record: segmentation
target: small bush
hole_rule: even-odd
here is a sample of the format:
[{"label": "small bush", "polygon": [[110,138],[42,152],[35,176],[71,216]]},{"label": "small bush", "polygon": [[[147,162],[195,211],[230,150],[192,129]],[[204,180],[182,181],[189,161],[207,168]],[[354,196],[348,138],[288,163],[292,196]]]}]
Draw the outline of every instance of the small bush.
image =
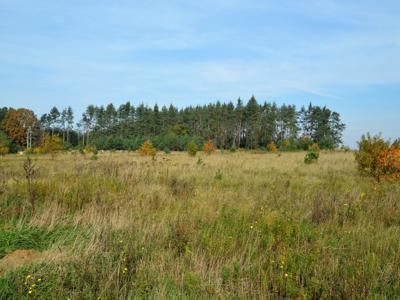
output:
[{"label": "small bush", "polygon": [[388,177],[394,179],[400,179],[400,146],[391,146],[391,147],[381,152],[379,156],[378,165],[381,172],[386,177]]},{"label": "small bush", "polygon": [[304,159],[304,163],[307,164],[311,164],[317,162],[319,158],[319,152],[314,150],[309,150]]},{"label": "small bush", "polygon": [[0,156],[5,155],[9,153],[9,148],[5,146],[0,146]]},{"label": "small bush", "polygon": [[54,154],[59,151],[63,150],[63,146],[60,137],[59,137],[55,135],[53,136],[45,133],[41,140],[40,145],[36,147],[33,149],[28,149],[32,152],[30,153],[39,154],[48,154],[46,153]]},{"label": "small bush", "polygon": [[83,150],[85,154],[89,154],[90,153],[95,154],[99,153],[98,152],[96,147],[91,145],[87,145],[84,149],[85,150]]},{"label": "small bush", "polygon": [[273,142],[272,142],[268,144],[267,147],[268,151],[275,153],[279,150],[278,149],[275,143]]},{"label": "small bush", "polygon": [[355,155],[355,159],[357,163],[359,170],[361,174],[371,176],[375,178],[379,181],[382,175],[384,175],[385,171],[381,162],[380,163],[381,157],[389,148],[389,143],[382,139],[380,135],[372,136],[369,134],[362,136],[360,141],[358,142],[359,148]]},{"label": "small bush", "polygon": [[193,141],[191,141],[187,146],[187,151],[189,155],[193,157],[196,156],[198,149],[197,144]]},{"label": "small bush", "polygon": [[300,138],[299,143],[299,147],[303,150],[308,150],[311,143],[311,140],[309,136],[304,135]]},{"label": "small bush", "polygon": [[309,144],[308,150],[311,151],[319,152],[320,151],[320,147],[318,143],[314,143],[310,145]]},{"label": "small bush", "polygon": [[147,140],[140,146],[138,151],[141,156],[150,156],[154,159],[156,155],[156,148],[155,148],[150,140]]},{"label": "small bush", "polygon": [[237,151],[237,147],[234,145],[232,145],[231,149],[230,147],[230,152],[233,153]]},{"label": "small bush", "polygon": [[214,152],[215,152],[216,149],[212,141],[210,139],[208,142],[203,145],[203,151],[208,154],[210,154]]}]

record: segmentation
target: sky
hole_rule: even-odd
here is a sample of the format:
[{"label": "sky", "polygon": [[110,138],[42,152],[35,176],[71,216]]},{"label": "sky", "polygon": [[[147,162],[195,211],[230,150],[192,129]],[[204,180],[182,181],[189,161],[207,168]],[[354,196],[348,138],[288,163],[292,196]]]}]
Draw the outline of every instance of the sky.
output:
[{"label": "sky", "polygon": [[134,104],[188,106],[220,101],[235,101],[239,97],[247,101],[253,94],[259,102],[274,101],[279,104],[294,104],[299,107],[310,103],[324,105],[340,113],[347,126],[343,136],[344,144],[353,147],[363,133],[382,133],[383,137],[394,139],[400,136],[400,0],[287,0],[273,1],[263,0],[229,1],[207,0],[131,1],[75,0],[0,0],[0,106],[25,107],[32,109],[39,116],[54,107],[72,106],[78,119],[88,104],[102,105],[111,102],[117,105],[129,101]]}]

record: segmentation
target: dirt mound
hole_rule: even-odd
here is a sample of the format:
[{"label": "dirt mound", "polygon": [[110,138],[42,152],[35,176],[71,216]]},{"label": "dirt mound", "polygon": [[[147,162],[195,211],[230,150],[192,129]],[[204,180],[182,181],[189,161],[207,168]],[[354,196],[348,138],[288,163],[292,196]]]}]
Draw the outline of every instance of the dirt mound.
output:
[{"label": "dirt mound", "polygon": [[37,260],[42,257],[42,253],[35,250],[16,250],[13,252],[8,254],[0,260],[0,275],[5,274],[5,272],[18,268]]}]

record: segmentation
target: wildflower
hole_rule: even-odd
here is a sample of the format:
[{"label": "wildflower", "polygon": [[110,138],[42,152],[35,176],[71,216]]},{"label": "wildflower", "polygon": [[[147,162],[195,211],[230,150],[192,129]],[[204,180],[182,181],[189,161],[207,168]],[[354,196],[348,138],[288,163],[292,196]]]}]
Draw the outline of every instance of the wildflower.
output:
[{"label": "wildflower", "polygon": [[119,243],[122,244],[123,244],[123,240],[119,240]]},{"label": "wildflower", "polygon": [[26,278],[27,280],[33,277],[29,274],[29,276],[28,274]]},{"label": "wildflower", "polygon": [[28,292],[29,295],[33,293],[32,292],[34,291],[30,290]]},{"label": "wildflower", "polygon": [[43,280],[40,278],[38,278],[37,281],[40,282]]},{"label": "wildflower", "polygon": [[252,226],[251,224],[250,229],[253,229],[253,225]]},{"label": "wildflower", "polygon": [[348,204],[346,203],[344,203],[344,206],[348,206]]},{"label": "wildflower", "polygon": [[284,277],[285,276],[287,278],[289,276],[288,273],[285,273]]}]

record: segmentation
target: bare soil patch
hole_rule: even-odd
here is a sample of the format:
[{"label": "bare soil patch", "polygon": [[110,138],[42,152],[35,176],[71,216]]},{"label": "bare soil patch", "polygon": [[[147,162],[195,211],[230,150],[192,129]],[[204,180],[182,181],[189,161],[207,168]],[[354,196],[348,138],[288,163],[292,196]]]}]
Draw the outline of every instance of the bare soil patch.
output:
[{"label": "bare soil patch", "polygon": [[31,263],[41,258],[42,257],[42,253],[38,251],[34,250],[25,250],[19,249],[21,250],[16,250],[8,254],[0,260],[0,275],[4,275],[7,272],[23,266],[27,264]]}]

